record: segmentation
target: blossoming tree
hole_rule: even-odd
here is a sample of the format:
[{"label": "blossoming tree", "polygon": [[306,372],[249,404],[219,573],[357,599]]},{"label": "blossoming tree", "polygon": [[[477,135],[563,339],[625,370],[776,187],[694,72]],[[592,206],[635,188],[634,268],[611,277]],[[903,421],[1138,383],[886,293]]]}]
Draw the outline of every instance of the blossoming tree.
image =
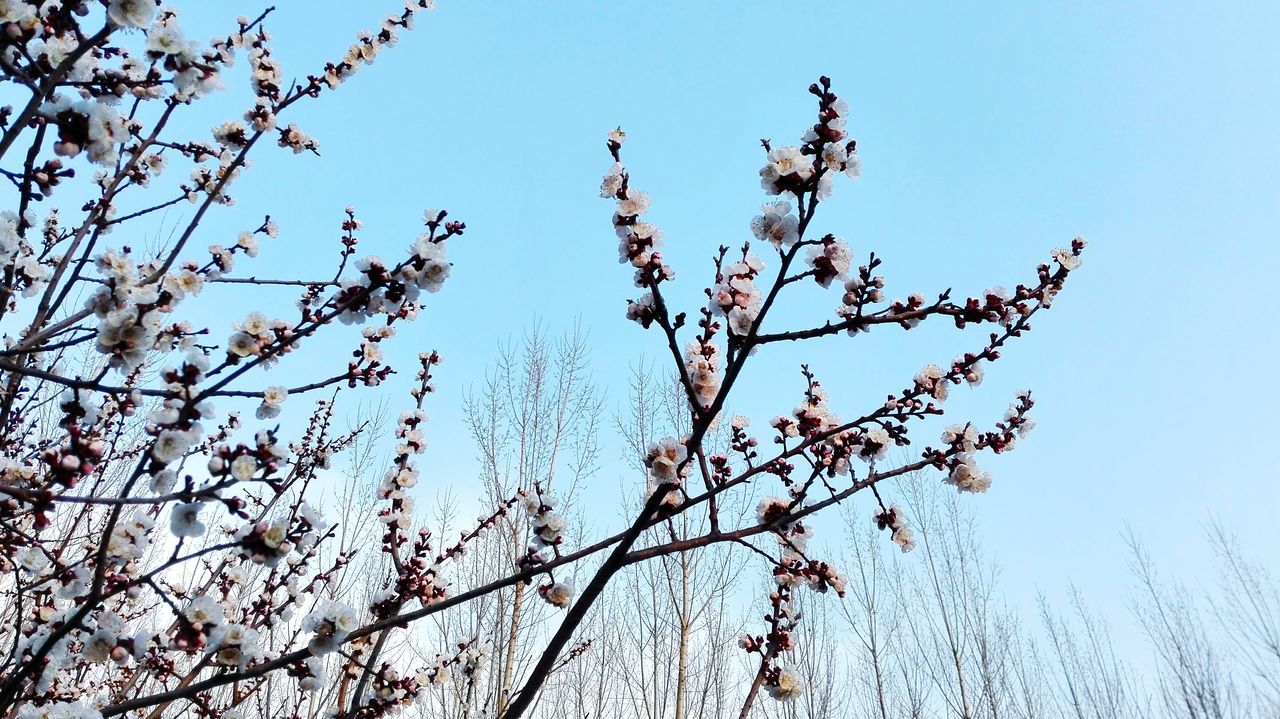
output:
[{"label": "blossoming tree", "polygon": [[[1031,427],[1029,392],[989,428],[958,422],[903,463],[889,461],[890,450],[912,444],[912,422],[940,414],[951,386],[980,383],[985,368],[1047,308],[1080,261],[1083,239],[1055,252],[1029,282],[953,301],[949,291],[887,302],[875,254],[861,261],[842,239],[818,228],[819,210],[842,176],[858,175],[857,147],[846,130],[848,108],[825,77],[811,87],[818,116],[796,146],[765,143],[761,187],[770,197],[741,246],[716,251],[705,305],[682,313],[663,294],[676,277],[662,256],[662,231],[643,219],[650,202],[621,163],[622,131],[607,136],[612,160],[600,193],[612,201],[621,261],[632,266],[641,296],[628,303],[625,315],[655,335],[678,378],[687,431],[647,447],[645,501],[622,532],[593,540],[576,538],[546,486],[522,482],[452,541],[441,541],[415,521],[416,456],[425,451],[425,407],[441,357],[422,353],[378,498],[379,537],[360,574],[349,570],[359,551],[311,500],[335,456],[353,447],[361,430],[335,431],[335,389],[379,386],[392,374],[382,350],[450,275],[445,248],[467,228],[443,211],[425,211],[423,233],[395,260],[361,254],[355,210],[344,211],[332,275],[263,279],[235,271],[280,229],[268,216],[230,243],[203,245],[211,210],[226,204],[252,150],[272,142],[295,153],[317,152],[317,143],[288,118],[292,106],[324,97],[391,45],[432,0],[412,0],[354,43],[342,57],[290,83],[272,53],[264,15],[240,19],[207,46],[186,40],[176,11],[147,0],[0,0],[0,61],[5,85],[23,99],[0,110],[0,168],[10,187],[0,222],[0,318],[5,336],[0,355],[0,653],[0,716],[41,717],[282,714],[374,717],[395,714],[445,683],[465,682],[484,637],[418,653],[416,664],[387,648],[421,621],[516,586],[528,586],[563,615],[499,712],[512,719],[529,714],[549,676],[583,650],[576,632],[619,571],[650,559],[724,544],[762,558],[774,578],[765,625],[739,642],[759,663],[740,713],[746,717],[761,691],[783,701],[804,690],[785,660],[795,641],[794,596],[806,590],[844,594],[839,570],[811,551],[812,516],[864,492],[875,498],[878,522],[905,551],[914,543],[901,511],[880,501],[878,485],[908,473],[935,468],[959,491],[984,492],[992,481],[975,460],[982,451],[1005,452]],[[754,435],[745,417],[724,418],[745,366],[776,344],[934,321],[990,328],[983,340],[948,364],[928,364],[876,407],[837,417],[818,378],[805,367],[799,405]],[[187,308],[242,283],[296,292],[295,305],[244,317],[229,332],[180,319]],[[237,54],[247,59],[254,101],[237,120],[210,119],[212,139],[183,137],[170,122],[219,88]],[[498,578],[468,585],[452,570],[473,546],[516,521],[532,539]],[[810,282],[830,291],[831,318],[800,327],[779,327],[769,313],[779,296]],[[129,235],[139,219],[183,202],[193,208],[172,239],[144,252]],[[286,386],[270,373],[283,357],[302,349],[333,370]],[[719,509],[752,485],[776,488],[749,522],[726,522]],[[308,422],[290,429],[273,423],[284,402],[322,393]],[[322,355],[317,338],[342,324],[362,327],[350,354]],[[720,422],[729,423],[729,451],[714,452],[707,438]],[[698,532],[662,534],[683,515]],[[377,585],[371,597],[338,591],[351,584]],[[52,205],[54,195],[71,195],[73,210]]]}]

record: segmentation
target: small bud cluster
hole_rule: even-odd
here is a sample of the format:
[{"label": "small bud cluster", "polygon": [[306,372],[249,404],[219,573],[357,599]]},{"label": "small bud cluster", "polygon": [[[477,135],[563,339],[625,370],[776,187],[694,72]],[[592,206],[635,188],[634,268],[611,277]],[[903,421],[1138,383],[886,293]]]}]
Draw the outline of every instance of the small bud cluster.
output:
[{"label": "small bud cluster", "polygon": [[767,527],[777,536],[782,555],[773,568],[773,578],[777,585],[787,587],[806,586],[816,592],[824,593],[831,590],[843,598],[845,591],[845,580],[829,563],[806,556],[813,533],[811,528],[795,518],[794,514],[802,509],[798,500],[789,500],[768,496],[757,505],[757,518],[760,525]]},{"label": "small bud cluster", "polygon": [[796,643],[794,634],[800,618],[792,602],[792,589],[786,585],[780,585],[769,595],[770,612],[763,616],[768,628],[764,635],[743,635],[739,640],[739,647],[749,654],[760,654],[761,674],[764,685],[771,697],[779,701],[791,702],[804,693],[804,681],[800,674],[793,669],[781,666],[778,661],[780,656],[795,649]]},{"label": "small bud cluster", "polygon": [[892,505],[887,508],[883,509],[874,516],[875,526],[880,530],[891,530],[891,540],[905,553],[915,549],[916,542],[911,528],[907,525],[901,508],[896,505]]}]

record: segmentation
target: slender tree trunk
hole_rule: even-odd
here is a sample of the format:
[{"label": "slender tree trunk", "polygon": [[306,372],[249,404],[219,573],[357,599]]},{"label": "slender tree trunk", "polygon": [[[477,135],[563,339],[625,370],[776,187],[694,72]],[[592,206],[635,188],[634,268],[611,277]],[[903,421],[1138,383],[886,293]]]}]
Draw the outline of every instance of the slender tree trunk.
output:
[{"label": "slender tree trunk", "polygon": [[500,719],[505,715],[514,681],[514,660],[517,648],[518,631],[522,612],[524,594],[526,585],[522,582],[515,585],[509,631],[505,647],[499,698],[496,716]]},{"label": "slender tree trunk", "polygon": [[689,588],[691,568],[687,552],[680,552],[682,574],[681,579],[681,602],[679,620],[678,655],[677,675],[675,697],[675,719],[685,719],[687,686],[688,680],[689,645],[691,625],[689,618],[691,609],[690,605],[691,601]]},{"label": "slender tree trunk", "polygon": [[682,620],[680,626],[678,657],[677,679],[675,697],[675,719],[685,719],[688,663],[689,625]]}]

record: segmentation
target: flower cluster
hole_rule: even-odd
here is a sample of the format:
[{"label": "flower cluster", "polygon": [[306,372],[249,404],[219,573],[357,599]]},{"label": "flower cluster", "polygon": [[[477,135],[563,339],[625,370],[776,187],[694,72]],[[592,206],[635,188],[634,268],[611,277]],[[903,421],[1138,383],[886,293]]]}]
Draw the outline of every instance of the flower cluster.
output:
[{"label": "flower cluster", "polygon": [[262,635],[255,629],[232,623],[218,624],[209,634],[206,651],[213,655],[214,661],[221,666],[234,667],[243,670],[266,657],[262,642]]},{"label": "flower cluster", "polygon": [[240,322],[232,324],[233,333],[227,341],[227,352],[233,358],[258,357],[272,358],[290,351],[293,346],[293,330],[289,323],[280,319],[268,319],[262,312],[252,312]]},{"label": "flower cluster", "polygon": [[304,501],[298,505],[297,518],[283,516],[269,522],[264,520],[245,525],[238,529],[233,536],[241,545],[241,556],[256,564],[261,564],[271,567],[295,551],[304,557],[316,544],[325,527],[318,514]]},{"label": "flower cluster", "polygon": [[54,147],[56,153],[63,156],[73,157],[86,150],[91,162],[101,165],[113,165],[118,159],[117,147],[129,137],[129,129],[125,120],[112,106],[93,100],[73,101],[69,96],[59,96],[44,103],[38,111],[41,116],[58,127],[58,141]]},{"label": "flower cluster", "polygon": [[[26,53],[15,54],[16,64],[31,61],[19,70],[26,78],[53,75],[65,67],[66,78],[80,88],[78,100],[55,91],[34,111],[58,130],[54,151],[61,155],[73,157],[85,151],[92,163],[113,166],[119,157],[118,147],[132,136],[137,127],[118,113],[115,106],[125,96],[145,101],[160,98],[166,85],[170,86],[173,99],[186,103],[222,87],[221,68],[233,62],[235,48],[242,45],[245,37],[239,32],[213,42],[206,49],[185,40],[175,10],[165,7],[157,18],[155,5],[147,0],[111,0],[107,7],[107,19],[118,28],[145,28],[145,52],[139,56],[128,52],[92,53],[77,52],[78,40],[64,13],[77,6],[63,8],[58,4],[47,4],[38,11],[21,2],[6,3],[10,8],[22,8],[14,21],[31,33]],[[45,14],[41,22],[30,16],[38,12]]]},{"label": "flower cluster", "polygon": [[640,218],[650,205],[649,194],[631,187],[629,175],[621,163],[619,153],[626,134],[619,129],[608,133],[607,143],[614,162],[604,176],[601,185],[601,197],[618,200],[612,220],[619,243],[619,262],[636,267],[635,286],[648,290],[638,299],[628,302],[627,318],[648,328],[655,318],[656,304],[654,290],[661,282],[674,279],[674,270],[663,262],[661,252],[663,232],[655,225]]},{"label": "flower cluster", "polygon": [[421,691],[426,683],[420,675],[402,676],[392,668],[390,664],[384,662],[377,670],[373,671],[370,677],[369,689],[361,699],[361,704],[353,716],[363,719],[392,715],[413,704],[419,697]]},{"label": "flower cluster", "polygon": [[811,183],[815,170],[813,158],[805,154],[801,149],[793,145],[768,149],[766,165],[760,169],[761,187],[770,195],[778,195],[788,193],[798,196],[807,189],[811,189]]},{"label": "flower cluster", "polygon": [[[437,292],[449,275],[451,267],[446,258],[447,240],[464,232],[466,223],[446,220],[447,211],[426,210],[423,220],[428,229],[408,248],[409,259],[391,266],[376,256],[368,256],[355,262],[356,276],[341,280],[338,294],[330,300],[330,305],[338,308],[338,320],[345,324],[359,324],[372,317],[384,316],[390,320],[415,318],[418,313],[421,291]],[[359,226],[351,207],[346,210],[355,227]]]},{"label": "flower cluster", "polygon": [[[149,515],[140,510],[134,512],[129,518],[116,524],[106,545],[106,560],[120,566],[127,572],[131,570],[135,573],[140,567],[134,563],[143,558],[151,543],[151,536],[155,523]],[[78,596],[89,593],[85,580],[88,573],[83,567],[73,571],[72,579],[62,587],[67,596]]]},{"label": "flower cluster", "polygon": [[227,622],[226,607],[212,596],[205,594],[192,599],[177,617],[179,629],[172,641],[174,647],[183,651],[194,652],[206,648],[211,633]]},{"label": "flower cluster", "polygon": [[411,456],[425,452],[426,442],[421,426],[427,419],[427,413],[419,407],[410,411],[402,412],[396,425],[397,454],[379,489],[379,497],[390,501],[390,505],[379,510],[379,520],[388,527],[384,541],[397,547],[408,540],[397,531],[406,529],[411,525],[414,506],[414,500],[404,491],[417,485],[419,472]]},{"label": "flower cluster", "polygon": [[914,380],[915,386],[924,393],[940,401],[945,401],[949,395],[950,383],[946,372],[940,367],[933,363],[925,365],[915,376]]},{"label": "flower cluster", "polygon": [[278,145],[283,148],[291,149],[294,154],[299,154],[306,151],[319,155],[317,143],[307,134],[299,128],[296,123],[290,123],[285,127],[279,129]]},{"label": "flower cluster", "polygon": [[276,417],[280,414],[281,408],[288,396],[288,390],[281,386],[272,386],[265,389],[262,394],[262,402],[256,410],[255,415],[258,419],[272,419]]},{"label": "flower cluster", "polygon": [[415,16],[419,10],[434,10],[434,0],[405,0],[403,11],[399,14],[390,14],[381,22],[378,32],[361,31],[340,61],[326,63],[322,77],[310,77],[311,84],[317,85],[321,82],[331,88],[336,88],[352,76],[364,65],[372,65],[384,48],[392,47],[397,43],[399,30],[412,30]]},{"label": "flower cluster", "polygon": [[1012,450],[1018,438],[1026,436],[1034,426],[1034,422],[1027,415],[1034,404],[1029,391],[1019,392],[1006,412],[1003,421],[997,423],[995,431],[979,432],[971,425],[951,425],[943,432],[941,440],[948,448],[945,461],[933,460],[948,471],[945,481],[961,492],[982,493],[989,488],[992,480],[991,475],[979,466],[974,455],[978,451],[988,449],[996,453]]},{"label": "flower cluster", "polygon": [[683,442],[672,438],[666,438],[649,446],[644,462],[647,469],[648,482],[646,496],[652,496],[660,490],[664,491],[661,501],[662,506],[673,507],[679,504],[682,480],[689,472],[687,448]]},{"label": "flower cluster", "polygon": [[175,273],[164,273],[157,282],[150,279],[157,270],[153,263],[138,265],[127,249],[123,251],[107,250],[97,257],[94,265],[103,280],[86,302],[86,307],[98,320],[96,331],[96,345],[99,352],[107,355],[110,365],[127,374],[138,368],[147,359],[147,353],[155,349],[172,348],[176,339],[179,346],[185,349],[191,345],[181,339],[189,334],[180,326],[166,325],[166,318],[184,297],[199,294],[204,281],[197,273],[185,268]]},{"label": "flower cluster", "polygon": [[532,535],[526,556],[522,560],[523,564],[529,566],[546,562],[558,554],[559,548],[564,542],[563,530],[567,527],[565,517],[553,509],[559,504],[555,498],[544,493],[536,484],[533,491],[524,494],[521,501],[523,509],[530,519],[532,530]]},{"label": "flower cluster", "polygon": [[778,431],[781,442],[793,437],[822,440],[813,442],[809,447],[817,466],[826,469],[828,476],[845,475],[851,471],[850,460],[856,458],[869,464],[885,458],[890,448],[901,443],[902,430],[893,424],[881,423],[862,428],[844,424],[830,408],[828,394],[806,366],[802,368],[807,384],[804,400],[793,411],[792,416],[778,416],[770,423]]},{"label": "flower cluster", "polygon": [[40,706],[26,705],[19,709],[17,715],[17,719],[101,719],[102,715],[99,710],[85,705],[79,701],[73,702],[54,702]]},{"label": "flower cluster", "polygon": [[336,601],[327,601],[303,618],[301,626],[302,631],[311,634],[307,647],[313,654],[322,655],[335,650],[346,640],[347,635],[359,628],[360,624],[359,614],[351,607]]},{"label": "flower cluster", "polygon": [[798,698],[804,691],[804,680],[795,670],[781,666],[778,662],[780,656],[796,648],[795,633],[800,617],[793,603],[791,586],[780,585],[769,595],[770,611],[764,618],[768,626],[765,635],[744,634],[739,640],[739,647],[750,654],[760,654],[762,683],[771,697],[779,701],[788,702]]},{"label": "flower cluster", "polygon": [[[13,275],[13,287],[20,290],[23,297],[33,297],[43,290],[52,273],[49,267],[23,238],[22,227],[34,225],[35,217],[33,212],[28,211],[24,217],[19,220],[18,213],[7,210],[0,213],[0,267],[10,268]],[[57,212],[51,212],[48,221],[54,223],[56,232]]]},{"label": "flower cluster", "polygon": [[812,529],[794,516],[801,508],[798,500],[788,500],[775,497],[766,497],[757,505],[757,519],[760,525],[768,528],[778,539],[781,555],[773,570],[773,578],[778,585],[787,587],[806,586],[821,594],[833,589],[842,598],[845,591],[845,579],[830,565],[824,561],[808,558],[806,554],[813,535]]},{"label": "flower cluster", "polygon": [[288,457],[288,450],[278,442],[274,431],[261,430],[254,434],[253,445],[239,443],[233,447],[225,443],[217,444],[209,449],[210,457],[206,466],[211,478],[216,479],[232,479],[238,481],[248,481],[256,478],[266,481],[280,469],[280,465]]},{"label": "flower cluster", "polygon": [[155,437],[150,452],[154,474],[185,457],[204,436],[204,429],[199,419],[213,417],[215,412],[212,402],[205,400],[196,403],[195,386],[203,381],[209,368],[208,358],[196,351],[190,352],[180,366],[166,370],[162,375],[165,385],[166,397],[161,406],[148,416],[147,431]]},{"label": "flower cluster", "polygon": [[973,455],[966,454],[960,456],[952,465],[950,472],[945,479],[946,483],[956,487],[958,492],[983,493],[991,486],[992,478],[990,474],[979,467]]},{"label": "flower cluster", "polygon": [[415,600],[426,607],[449,597],[449,585],[443,576],[445,564],[464,555],[469,545],[495,528],[516,503],[516,499],[501,502],[493,512],[478,519],[471,531],[462,533],[457,541],[436,553],[430,530],[419,529],[411,544],[407,531],[413,521],[413,502],[405,491],[417,485],[419,473],[411,457],[424,451],[427,444],[421,427],[428,417],[422,408],[426,395],[434,391],[431,370],[443,360],[437,352],[419,354],[420,367],[417,377],[418,384],[411,393],[415,399],[414,409],[402,413],[395,434],[398,441],[396,455],[379,491],[380,497],[390,500],[390,505],[380,510],[379,518],[387,526],[382,538],[382,552],[390,558],[395,569],[393,580],[382,591],[375,593],[370,610],[374,617],[381,619],[392,617]]},{"label": "flower cluster", "polygon": [[776,673],[770,675],[768,682],[768,691],[771,697],[777,700],[786,702],[794,700],[804,693],[804,680],[801,674],[795,670],[788,668],[779,668]]},{"label": "flower cluster", "polygon": [[814,279],[819,285],[825,288],[830,286],[832,280],[839,278],[843,279],[848,275],[852,261],[852,251],[844,241],[831,235],[826,235],[820,243],[809,248],[807,262],[811,268],[811,272]]},{"label": "flower cluster", "polygon": [[685,350],[684,369],[690,386],[699,406],[704,409],[709,408],[720,393],[721,381],[719,361],[720,349],[713,343],[699,339],[689,343]]},{"label": "flower cluster", "polygon": [[446,259],[447,246],[444,240],[434,237],[447,214],[441,211],[428,210],[424,211],[424,220],[431,229],[428,233],[422,234],[410,249],[412,262],[401,268],[401,275],[403,279],[420,289],[431,293],[438,292],[450,274],[451,266]]},{"label": "flower cluster", "polygon": [[571,577],[563,580],[549,583],[539,586],[538,591],[539,595],[550,604],[557,607],[566,608],[571,604],[575,593],[575,586]]},{"label": "flower cluster", "polygon": [[805,367],[807,383],[804,400],[792,411],[792,419],[782,416],[775,418],[772,425],[786,436],[801,436],[808,437],[825,432],[839,426],[839,419],[829,407],[829,395],[817,380],[808,375],[808,371]]},{"label": "flower cluster", "polygon": [[860,173],[860,162],[856,152],[856,142],[849,139],[846,130],[848,111],[848,103],[831,92],[829,77],[823,77],[809,89],[819,100],[818,120],[804,135],[800,146],[772,147],[766,142],[766,163],[759,172],[762,189],[769,195],[788,194],[798,198],[809,192],[818,201],[830,196],[833,184],[832,173],[842,172],[854,178]]},{"label": "flower cluster", "polygon": [[749,334],[761,310],[761,294],[755,283],[755,279],[764,267],[764,263],[755,256],[744,250],[742,261],[733,263],[723,268],[717,278],[717,284],[712,288],[710,307],[714,313],[726,317],[729,333],[743,338]]}]

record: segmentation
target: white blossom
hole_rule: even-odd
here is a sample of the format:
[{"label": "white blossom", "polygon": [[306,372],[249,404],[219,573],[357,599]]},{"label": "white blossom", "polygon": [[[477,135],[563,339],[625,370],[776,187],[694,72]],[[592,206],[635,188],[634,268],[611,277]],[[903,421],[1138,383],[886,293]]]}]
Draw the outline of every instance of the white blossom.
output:
[{"label": "white blossom", "polygon": [[1077,269],[1081,264],[1081,259],[1069,249],[1056,248],[1051,251],[1052,258],[1065,270],[1070,271]]},{"label": "white blossom", "polygon": [[127,28],[141,28],[147,26],[151,21],[155,13],[156,5],[153,0],[110,0],[107,11],[108,18],[116,25]]},{"label": "white blossom", "polygon": [[767,161],[764,167],[760,170],[761,186],[769,195],[778,195],[787,190],[782,185],[783,180],[796,179],[806,182],[812,175],[814,170],[812,157],[803,154],[799,148],[792,146],[772,148],[767,154]]},{"label": "white blossom", "polygon": [[171,512],[170,523],[171,532],[177,537],[198,537],[203,535],[205,531],[205,526],[198,516],[205,504],[201,502],[191,502],[177,505]]},{"label": "white blossom", "polygon": [[803,693],[804,687],[804,681],[799,673],[790,669],[781,669],[776,682],[770,685],[768,689],[770,696],[780,701],[793,701]]},{"label": "white blossom", "polygon": [[765,203],[762,207],[762,213],[751,220],[751,229],[755,237],[760,240],[769,242],[777,248],[784,248],[789,247],[799,240],[799,220],[791,211],[791,203],[784,201]]},{"label": "white blossom", "polygon": [[568,607],[574,597],[575,591],[574,583],[572,579],[567,579],[552,584],[543,594],[547,602],[557,607]]},{"label": "white blossom", "polygon": [[215,599],[209,595],[201,595],[194,598],[183,611],[183,616],[190,622],[207,626],[224,623],[226,616],[225,608]]},{"label": "white blossom", "polygon": [[36,575],[49,565],[49,560],[42,550],[37,547],[23,547],[15,552],[14,558],[17,564],[28,572]]},{"label": "white blossom", "polygon": [[160,432],[155,441],[152,451],[153,458],[162,464],[168,464],[181,458],[190,448],[195,440],[191,432],[185,430],[167,429]]},{"label": "white blossom", "polygon": [[991,475],[979,467],[972,455],[962,455],[949,474],[946,481],[960,492],[981,493],[986,492],[992,481]]}]

